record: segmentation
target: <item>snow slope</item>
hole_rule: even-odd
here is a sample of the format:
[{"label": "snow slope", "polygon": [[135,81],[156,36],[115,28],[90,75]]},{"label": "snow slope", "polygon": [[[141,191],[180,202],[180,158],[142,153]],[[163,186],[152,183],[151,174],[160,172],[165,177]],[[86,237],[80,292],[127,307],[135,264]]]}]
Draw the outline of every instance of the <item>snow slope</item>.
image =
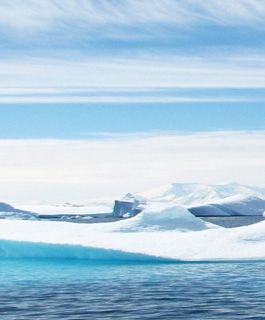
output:
[{"label": "snow slope", "polygon": [[90,259],[122,259],[141,260],[166,259],[186,261],[241,260],[265,259],[265,221],[250,226],[228,229],[215,226],[202,221],[194,216],[182,207],[163,204],[159,203],[157,207],[153,204],[136,217],[114,223],[96,224],[79,224],[60,222],[13,220],[0,220],[0,257],[4,258],[9,257],[47,257]]}]

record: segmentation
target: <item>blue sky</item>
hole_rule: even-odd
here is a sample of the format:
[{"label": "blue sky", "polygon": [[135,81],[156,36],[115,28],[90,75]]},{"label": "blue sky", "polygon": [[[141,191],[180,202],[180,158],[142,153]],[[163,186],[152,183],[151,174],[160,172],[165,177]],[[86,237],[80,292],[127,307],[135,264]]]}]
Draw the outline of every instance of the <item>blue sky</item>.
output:
[{"label": "blue sky", "polygon": [[[48,198],[60,187],[62,199],[67,188],[70,196],[76,186],[83,190],[83,200],[86,192],[98,186],[98,191],[112,181],[116,192],[127,191],[128,177],[120,177],[119,170],[124,162],[131,163],[129,158],[123,159],[122,150],[114,144],[118,141],[136,146],[147,143],[147,134],[152,143],[157,144],[156,151],[147,145],[138,160],[140,165],[135,169],[134,174],[142,177],[129,186],[138,190],[168,182],[197,181],[212,183],[229,180],[262,185],[263,166],[257,164],[265,155],[260,154],[264,134],[265,71],[265,3],[260,0],[178,0],[79,0],[60,1],[56,0],[1,0],[0,5],[0,133],[3,176],[7,184],[0,188],[3,195],[8,198],[15,192],[14,184],[9,184],[17,172],[25,186],[24,196],[35,193],[33,199]],[[85,181],[77,180],[82,174],[73,169],[79,160],[73,158],[65,170],[72,170],[74,184],[61,176],[54,180],[40,177],[39,172],[47,172],[46,176],[55,171],[54,165],[61,166],[64,158],[53,149],[54,143],[69,148],[68,142],[74,140],[78,143],[98,143],[98,157],[103,151],[106,162],[93,172],[105,172],[110,155],[104,153],[111,140],[114,149],[108,151],[121,154],[109,170],[119,176],[114,184],[114,177],[109,174],[109,180],[102,180],[100,174],[92,177],[86,170],[85,165],[93,167],[90,157],[79,150],[79,156],[84,159],[84,171]],[[170,140],[188,135],[192,146],[199,136],[201,148],[200,155],[211,158],[214,149],[211,143],[205,145],[205,140],[215,137],[227,166],[220,166],[218,158],[207,165],[214,169],[197,174],[201,164],[186,160],[189,165],[186,170],[178,160],[171,143],[165,151],[165,146],[153,141],[163,141],[166,136]],[[161,173],[162,162],[154,163],[153,173],[145,174],[143,163],[152,150],[156,159],[164,152],[174,165],[168,173]],[[25,152],[25,159],[31,158],[35,153],[36,159],[31,165],[32,171],[23,176],[25,162],[20,162],[20,152]],[[54,158],[37,157],[42,152],[35,145],[47,145],[49,140],[51,150],[47,154],[54,152]],[[236,144],[243,147],[233,155],[238,162],[228,162],[233,157],[227,133]],[[241,171],[235,169],[240,158],[239,153],[244,154],[245,167]],[[244,174],[249,167],[253,168],[252,178]],[[185,153],[177,143],[175,147]],[[249,151],[253,152],[247,163]],[[193,175],[185,174],[191,169]],[[182,167],[182,174],[177,168]],[[254,152],[252,145],[257,147]]]},{"label": "blue sky", "polygon": [[[232,109],[243,105],[247,118],[252,108],[257,108],[259,113],[264,99],[264,90],[265,76],[263,71],[265,64],[264,47],[265,31],[264,27],[265,5],[260,0],[212,1],[183,0],[178,1],[166,0],[162,1],[152,0],[145,1],[133,0],[118,1],[112,0],[90,0],[61,2],[57,0],[16,0],[11,2],[3,0],[0,5],[0,70],[2,91],[0,101],[5,109],[7,103],[10,110],[18,104],[27,113],[27,104],[31,105],[35,112],[51,112],[53,105],[60,105],[67,109],[74,105],[76,111],[81,117],[84,112],[84,105],[95,109],[103,103],[115,108],[115,105],[130,108],[132,104],[147,105],[142,110],[144,117],[149,115],[150,108],[161,109],[161,114],[165,113],[163,108],[182,108],[184,118],[196,102],[200,109],[206,103],[213,111],[208,113],[209,124],[217,109],[223,108],[223,114],[228,112],[227,104]],[[249,111],[245,107],[249,104]]]},{"label": "blue sky", "polygon": [[3,105],[1,108],[1,126],[0,139],[25,139],[29,138],[34,139],[48,138],[67,139],[93,139],[95,136],[103,138],[103,133],[131,133],[136,132],[157,133],[181,133],[226,130],[264,130],[265,109],[262,103],[257,104],[247,103],[240,104],[236,103],[188,103],[176,105],[172,103],[146,104],[140,103],[114,104],[116,103],[104,104],[97,104],[70,104],[66,106],[61,104],[53,104],[31,105],[17,104]]}]

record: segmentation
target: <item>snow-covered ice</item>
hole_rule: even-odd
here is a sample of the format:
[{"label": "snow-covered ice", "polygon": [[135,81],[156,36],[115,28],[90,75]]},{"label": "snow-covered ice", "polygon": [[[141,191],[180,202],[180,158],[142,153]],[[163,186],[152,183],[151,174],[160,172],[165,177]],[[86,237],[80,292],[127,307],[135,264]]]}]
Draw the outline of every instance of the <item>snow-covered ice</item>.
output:
[{"label": "snow-covered ice", "polygon": [[[85,204],[41,204],[26,206],[17,206],[18,210],[13,207],[2,203],[0,218],[0,257],[47,257],[93,259],[165,259],[186,261],[225,260],[265,260],[265,221],[248,226],[228,229],[211,224],[195,216],[190,212],[191,208],[199,209],[203,212],[215,210],[218,216],[233,213],[241,214],[262,215],[265,205],[265,189],[254,187],[243,186],[233,183],[220,185],[184,184],[172,184],[137,195],[147,200],[147,204],[143,206],[144,210],[134,217],[110,223],[82,224],[68,222],[46,221],[32,221],[30,212],[36,212],[42,214],[71,214],[110,213],[113,209],[113,199],[102,199],[98,201],[91,201]],[[15,218],[27,219],[26,213],[20,210],[30,211],[29,220],[10,220],[9,213],[15,212]]]},{"label": "snow-covered ice", "polygon": [[65,222],[10,220],[0,220],[0,257],[54,257],[92,259],[169,259],[186,261],[233,260],[265,259],[265,222],[261,222],[254,225],[239,228],[227,229],[210,224],[195,217],[186,209],[177,205],[161,203],[147,207],[141,214],[132,218],[112,223],[92,224],[80,224]]}]

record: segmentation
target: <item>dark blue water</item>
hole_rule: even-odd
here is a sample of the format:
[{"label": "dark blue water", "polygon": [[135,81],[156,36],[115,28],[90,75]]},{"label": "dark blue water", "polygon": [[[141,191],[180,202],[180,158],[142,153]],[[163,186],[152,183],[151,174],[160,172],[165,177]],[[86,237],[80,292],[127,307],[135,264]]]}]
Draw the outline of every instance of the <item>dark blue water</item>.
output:
[{"label": "dark blue water", "polygon": [[8,320],[49,319],[182,319],[265,319],[265,262],[223,263],[163,263],[141,262],[91,262],[87,260],[10,259],[0,259],[0,319]]},{"label": "dark blue water", "polygon": [[226,217],[221,216],[219,217],[200,217],[204,220],[221,226],[227,228],[232,228],[236,227],[245,226],[257,223],[263,221],[265,221],[265,217],[261,216],[224,216]]}]

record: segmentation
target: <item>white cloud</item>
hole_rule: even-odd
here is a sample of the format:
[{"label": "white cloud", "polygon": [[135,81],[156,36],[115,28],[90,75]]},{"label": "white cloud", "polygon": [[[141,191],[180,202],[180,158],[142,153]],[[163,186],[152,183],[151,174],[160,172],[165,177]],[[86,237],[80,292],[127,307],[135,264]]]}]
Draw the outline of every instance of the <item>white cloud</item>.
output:
[{"label": "white cloud", "polygon": [[139,191],[170,182],[189,182],[216,183],[228,181],[234,181],[246,184],[264,186],[265,138],[265,132],[214,132],[187,134],[163,134],[111,136],[107,139],[100,138],[83,141],[51,140],[0,140],[0,172],[1,184],[0,188],[2,201],[13,200],[49,200],[58,201],[87,200],[92,197],[120,194],[130,191]]},{"label": "white cloud", "polygon": [[124,97],[116,96],[96,96],[90,97],[70,96],[60,96],[52,97],[46,96],[28,97],[22,96],[10,97],[6,97],[0,96],[0,104],[17,104],[21,103],[25,104],[52,103],[64,104],[83,103],[103,103],[107,104],[116,103],[120,104],[129,103],[150,103],[154,104],[159,103],[198,103],[229,102],[237,103],[242,102],[265,102],[265,98],[227,97],[165,97],[167,96],[161,97],[143,96],[139,97],[135,96],[128,96]]},{"label": "white cloud", "polygon": [[265,57],[261,55],[257,56],[243,55],[239,57],[226,55],[222,57],[216,56],[212,58],[206,55],[191,57],[172,55],[160,57],[151,54],[146,56],[131,58],[83,58],[79,57],[66,59],[40,59],[4,60],[0,63],[0,103],[64,102],[167,102],[248,101],[261,101],[262,97],[219,96],[215,94],[195,96],[191,92],[187,94],[178,92],[167,94],[160,89],[197,88],[206,88],[210,89],[221,88],[265,88]]}]

